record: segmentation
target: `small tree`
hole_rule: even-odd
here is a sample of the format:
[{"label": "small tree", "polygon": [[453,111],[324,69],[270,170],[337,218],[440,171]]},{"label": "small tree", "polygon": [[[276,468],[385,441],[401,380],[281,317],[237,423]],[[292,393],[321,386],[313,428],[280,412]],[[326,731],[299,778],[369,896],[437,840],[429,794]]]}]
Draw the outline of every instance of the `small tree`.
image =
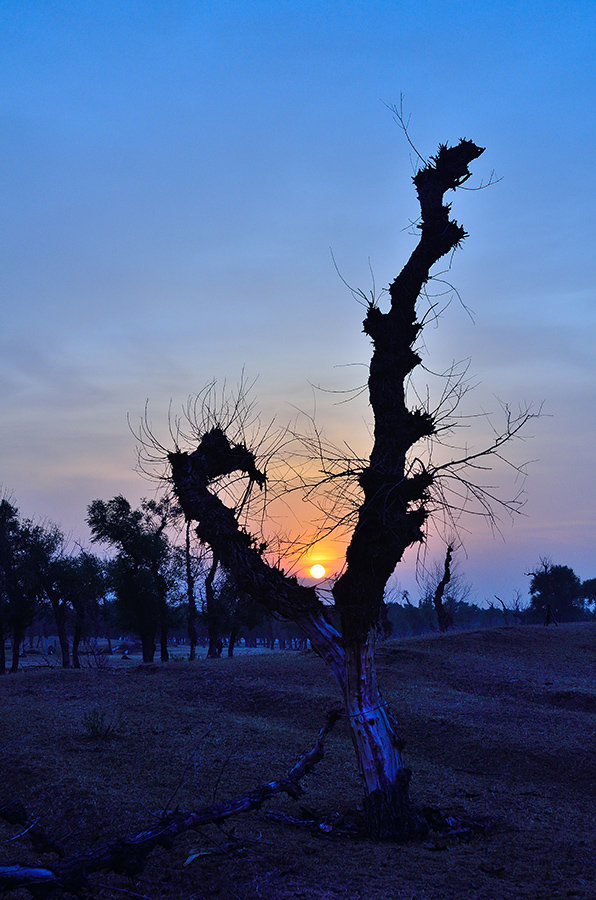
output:
[{"label": "small tree", "polygon": [[445,594],[445,590],[451,581],[452,577],[451,567],[453,552],[453,546],[450,542],[447,547],[444,562],[443,572],[437,582],[432,595],[433,604],[436,613],[439,629],[443,634],[454,624],[454,620],[452,610],[448,609],[444,600]]},{"label": "small tree", "polygon": [[117,600],[123,612],[141,639],[144,662],[153,662],[156,636],[159,629],[162,661],[167,661],[168,597],[171,586],[170,549],[165,530],[170,518],[170,509],[165,501],[142,500],[140,509],[134,510],[123,496],[119,495],[109,501],[95,500],[89,506],[87,519],[94,542],[102,542],[117,547],[119,552],[109,566],[109,570]]},{"label": "small tree", "polygon": [[569,566],[555,565],[545,558],[541,558],[540,568],[533,572],[527,573],[531,576],[530,589],[531,600],[529,609],[539,616],[547,624],[554,620],[563,622],[572,621],[582,617],[583,612],[582,593],[582,582]]},{"label": "small tree", "polygon": [[420,602],[421,607],[433,608],[440,633],[444,633],[455,624],[461,625],[458,613],[465,613],[471,591],[471,586],[463,577],[458,564],[458,560],[453,558],[456,548],[454,539],[447,543],[443,563],[437,561],[425,569],[425,574],[422,580],[423,593]]},{"label": "small tree", "polygon": [[[513,620],[513,622],[519,625],[523,623],[524,615],[524,611],[522,607],[522,593],[517,589],[514,593],[513,599],[508,605],[498,595],[494,595],[501,607],[504,620],[506,626],[509,626],[510,622],[510,613]],[[489,607],[494,609],[493,603],[491,603]]]},{"label": "small tree", "polygon": [[205,580],[205,600],[203,606],[203,616],[207,624],[208,642],[207,658],[220,658],[223,651],[224,639],[228,639],[228,656],[232,657],[240,628],[244,621],[250,621],[250,608],[254,605],[248,597],[240,598],[233,576],[219,565],[218,558],[214,556]]},{"label": "small tree", "polygon": [[107,588],[105,566],[98,557],[82,549],[76,556],[65,556],[58,560],[54,566],[56,589],[63,602],[68,604],[75,612],[74,634],[72,644],[72,663],[74,668],[80,668],[79,647],[81,641],[93,621],[97,629],[100,602],[105,596]]},{"label": "small tree", "polygon": [[[322,484],[348,484],[358,498],[345,568],[332,589],[341,629],[330,623],[327,610],[314,589],[303,585],[266,557],[266,545],[239,519],[254,488],[267,486],[264,455],[250,449],[241,425],[244,412],[241,399],[190,423],[196,445],[190,453],[178,446],[168,456],[173,487],[186,518],[195,521],[197,537],[208,544],[234,578],[239,589],[258,599],[269,611],[295,621],[329,665],[343,696],[364,790],[364,807],[369,833],[375,838],[405,838],[425,828],[409,797],[410,770],[404,758],[404,739],[379,689],[375,663],[375,645],[386,583],[407,548],[424,540],[428,516],[438,508],[449,517],[449,508],[458,510],[468,500],[477,501],[482,512],[490,514],[495,497],[472,480],[469,464],[501,454],[504,446],[530,417],[527,409],[515,417],[506,409],[506,423],[489,447],[472,454],[469,450],[445,463],[435,463],[428,453],[425,462],[420,446],[453,427],[452,414],[466,388],[461,381],[449,382],[443,394],[446,405],[436,410],[425,408],[419,399],[410,405],[408,393],[412,372],[420,365],[420,336],[426,317],[436,315],[434,303],[420,321],[417,315],[417,301],[439,259],[461,245],[466,231],[450,217],[450,207],[442,202],[446,192],[460,187],[470,176],[468,165],[484,151],[470,140],[462,140],[454,147],[441,146],[436,156],[424,164],[413,179],[421,206],[420,239],[405,266],[389,287],[388,309],[384,312],[374,296],[368,302],[363,326],[373,345],[368,382],[368,395],[374,419],[374,442],[368,461],[346,461],[345,456],[323,465]],[[221,492],[227,480],[244,478],[244,486],[230,507],[223,502]],[[145,422],[143,437],[150,457],[160,456],[160,447]],[[456,487],[450,503],[448,492],[450,485]]]},{"label": "small tree", "polygon": [[11,671],[16,672],[19,666],[19,654],[26,630],[31,624],[45,596],[44,576],[56,546],[56,534],[29,520],[19,521],[18,508],[5,498],[0,501],[0,641],[2,645],[0,656],[0,674],[6,669],[3,621],[12,634],[12,656]]},{"label": "small tree", "polygon": [[71,607],[70,602],[72,594],[70,582],[70,560],[64,551],[64,536],[56,525],[39,526],[36,531],[36,540],[34,550],[31,555],[31,565],[34,565],[45,596],[49,602],[54,616],[61,652],[63,668],[70,668],[70,647],[67,629],[67,618]]},{"label": "small tree", "polygon": [[[208,579],[211,565],[208,561],[209,549],[197,542],[193,549],[191,521],[184,520],[184,546],[172,546],[172,581],[177,583],[179,596],[186,595],[185,614],[187,632],[190,646],[189,651],[189,660],[193,661],[196,657],[196,649],[199,638],[199,616],[204,615],[206,602],[205,593],[205,583]],[[197,604],[198,599],[201,603],[202,609],[200,614]],[[176,509],[176,516],[180,515]],[[180,573],[184,573],[183,579]]]}]

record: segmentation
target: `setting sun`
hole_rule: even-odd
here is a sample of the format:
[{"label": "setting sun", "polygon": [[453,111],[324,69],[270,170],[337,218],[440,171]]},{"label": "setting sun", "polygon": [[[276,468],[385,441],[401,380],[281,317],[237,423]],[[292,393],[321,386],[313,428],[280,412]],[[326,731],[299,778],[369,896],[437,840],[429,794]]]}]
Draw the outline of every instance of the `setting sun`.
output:
[{"label": "setting sun", "polygon": [[310,569],[310,573],[312,577],[319,579],[324,576],[326,571],[324,567],[320,564],[314,564]]}]

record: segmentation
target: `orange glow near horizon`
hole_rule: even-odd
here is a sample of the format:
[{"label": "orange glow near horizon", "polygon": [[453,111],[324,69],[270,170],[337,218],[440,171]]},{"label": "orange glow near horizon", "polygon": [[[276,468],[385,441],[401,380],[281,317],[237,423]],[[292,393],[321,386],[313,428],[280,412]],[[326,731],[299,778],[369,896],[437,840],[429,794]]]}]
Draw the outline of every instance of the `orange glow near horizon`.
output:
[{"label": "orange glow near horizon", "polygon": [[[272,560],[276,565],[280,565],[289,573],[301,578],[313,579],[334,578],[344,567],[347,540],[346,536],[320,537],[320,524],[308,520],[308,514],[313,514],[313,509],[295,492],[274,500],[268,507],[268,517],[264,525],[264,538],[268,540]],[[321,566],[324,572],[316,574],[312,571],[314,566]]]},{"label": "orange glow near horizon", "polygon": [[340,572],[344,564],[344,549],[339,541],[323,541],[313,545],[303,556],[296,559],[297,569],[303,576],[318,580],[333,578]]}]

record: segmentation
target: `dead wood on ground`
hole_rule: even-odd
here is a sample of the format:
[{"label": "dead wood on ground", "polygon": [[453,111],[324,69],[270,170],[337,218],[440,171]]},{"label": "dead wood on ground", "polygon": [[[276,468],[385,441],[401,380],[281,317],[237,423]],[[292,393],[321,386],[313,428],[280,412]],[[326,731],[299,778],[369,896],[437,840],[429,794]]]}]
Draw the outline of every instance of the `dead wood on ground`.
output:
[{"label": "dead wood on ground", "polygon": [[[227,802],[205,806],[195,811],[187,812],[177,810],[163,815],[158,823],[133,835],[115,839],[83,853],[61,859],[55,864],[42,867],[11,865],[0,866],[0,892],[24,887],[34,896],[44,896],[56,890],[78,893],[92,873],[100,871],[107,871],[129,876],[136,875],[143,869],[147,856],[158,846],[171,848],[174,838],[185,832],[212,823],[218,824],[240,813],[258,809],[275,794],[284,793],[296,800],[302,793],[301,780],[313,770],[323,757],[326,737],[342,713],[333,709],[327,715],[326,723],[321,729],[312,748],[306,752],[283,778],[263,784],[247,794]],[[17,801],[0,807],[0,816],[5,809],[10,814],[2,816],[10,823],[16,821],[11,811],[19,807],[21,821],[25,810]]]}]

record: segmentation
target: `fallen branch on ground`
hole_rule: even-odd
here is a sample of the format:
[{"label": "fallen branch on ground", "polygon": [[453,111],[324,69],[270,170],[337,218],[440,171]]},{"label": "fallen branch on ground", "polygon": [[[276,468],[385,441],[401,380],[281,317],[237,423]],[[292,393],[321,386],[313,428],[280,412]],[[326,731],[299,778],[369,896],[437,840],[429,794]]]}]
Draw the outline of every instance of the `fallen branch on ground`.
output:
[{"label": "fallen branch on ground", "polygon": [[219,823],[240,813],[260,808],[264,802],[276,794],[285,793],[296,800],[303,791],[299,781],[309,774],[323,757],[325,738],[341,714],[337,711],[331,711],[313,746],[282,779],[263,784],[248,794],[228,802],[206,806],[192,812],[175,811],[164,815],[158,824],[131,836],[114,840],[81,854],[62,859],[50,867],[37,867],[13,865],[0,867],[0,891],[24,888],[37,895],[59,890],[78,893],[93,872],[110,871],[125,875],[136,875],[141,871],[150,852],[158,846],[170,848],[174,838],[183,833],[210,823]]}]

